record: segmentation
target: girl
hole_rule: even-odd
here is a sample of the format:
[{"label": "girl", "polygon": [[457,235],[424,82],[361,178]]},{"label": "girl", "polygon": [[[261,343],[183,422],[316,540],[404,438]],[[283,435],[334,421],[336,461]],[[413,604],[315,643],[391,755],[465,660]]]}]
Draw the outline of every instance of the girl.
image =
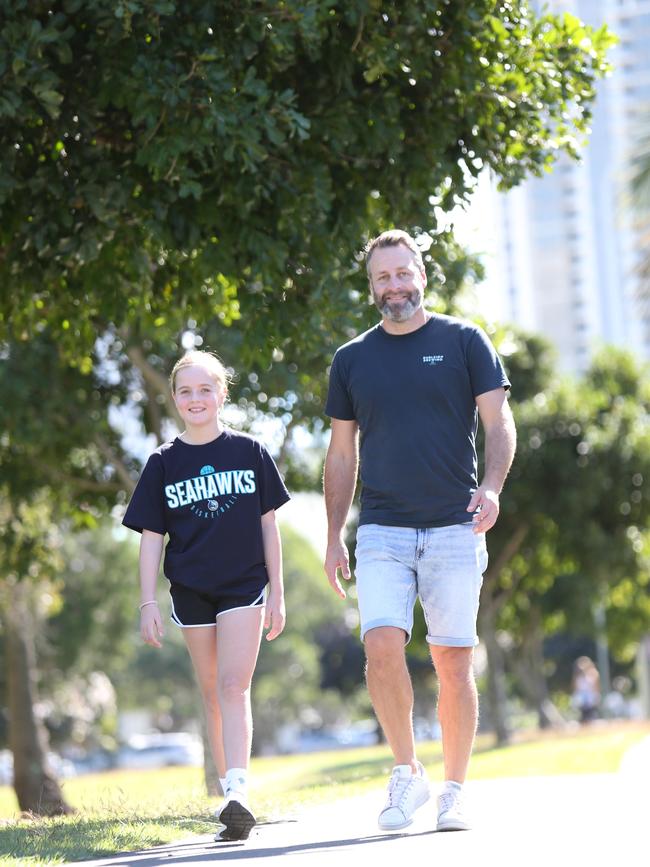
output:
[{"label": "girl", "polygon": [[279,636],[285,625],[281,544],[274,511],[290,498],[276,467],[266,448],[249,436],[223,427],[219,415],[227,395],[228,377],[220,360],[210,352],[190,351],[174,365],[170,380],[173,399],[186,430],[154,451],[148,460],[122,521],[124,525],[142,534],[140,549],[141,635],[146,643],[159,648],[164,626],[154,594],[166,533],[169,537],[164,557],[164,572],[170,583],[172,621],[182,628],[203,698],[211,750],[225,797],[217,816],[225,827],[215,840],[245,840],[256,821],[247,802],[247,778],[252,736],[250,688],[264,626],[269,641]]}]

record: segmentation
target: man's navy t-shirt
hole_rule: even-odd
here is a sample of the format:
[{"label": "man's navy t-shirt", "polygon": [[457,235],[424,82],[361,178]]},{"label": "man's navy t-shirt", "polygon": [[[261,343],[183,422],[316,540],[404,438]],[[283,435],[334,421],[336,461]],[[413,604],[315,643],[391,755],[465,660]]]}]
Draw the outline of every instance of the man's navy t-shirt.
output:
[{"label": "man's navy t-shirt", "polygon": [[475,398],[486,392],[510,385],[498,356],[486,334],[476,325],[448,316],[434,314],[420,329],[403,335],[388,334],[379,324],[338,349],[333,359],[325,413],[332,418],[357,421],[360,431],[360,474],[362,485],[359,525],[371,523],[418,528],[447,526],[472,520],[466,508],[477,485],[477,458],[475,442],[478,420]]},{"label": "man's navy t-shirt", "polygon": [[265,584],[267,580],[260,516],[288,502],[289,496],[272,458],[263,446],[250,436],[227,429],[215,440],[203,445],[189,445],[178,438],[162,445],[150,455],[121,523],[139,532],[145,529],[170,537],[165,552],[164,573],[171,582],[209,593],[247,590]]}]

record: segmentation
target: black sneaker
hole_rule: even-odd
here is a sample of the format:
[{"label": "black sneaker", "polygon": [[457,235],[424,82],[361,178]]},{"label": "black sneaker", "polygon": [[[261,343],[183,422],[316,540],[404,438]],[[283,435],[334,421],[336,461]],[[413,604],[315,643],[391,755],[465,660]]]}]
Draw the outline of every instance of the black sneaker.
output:
[{"label": "black sneaker", "polygon": [[245,798],[241,793],[234,791],[227,795],[223,805],[218,814],[219,821],[226,827],[214,837],[216,842],[246,840],[256,823],[255,817],[249,809]]}]

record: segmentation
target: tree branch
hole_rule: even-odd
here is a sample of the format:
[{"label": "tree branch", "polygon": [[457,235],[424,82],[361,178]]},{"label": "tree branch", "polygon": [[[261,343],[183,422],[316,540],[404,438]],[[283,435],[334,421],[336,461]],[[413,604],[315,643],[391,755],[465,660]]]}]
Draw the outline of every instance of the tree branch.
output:
[{"label": "tree branch", "polygon": [[153,128],[146,136],[142,144],[142,147],[148,145],[150,141],[154,138],[166,118],[167,109],[168,108],[164,107],[159,118],[157,122]]},{"label": "tree branch", "polygon": [[150,385],[157,394],[162,394],[165,399],[165,405],[168,414],[178,425],[181,430],[183,425],[170,394],[167,379],[150,364],[140,346],[127,346],[126,354],[135,367],[139,370],[143,377],[144,381]]},{"label": "tree branch", "polygon": [[363,32],[365,20],[365,15],[362,15],[360,19],[359,24],[355,38],[351,47],[351,51],[355,52],[361,40]]},{"label": "tree branch", "polygon": [[127,466],[120,455],[117,454],[115,450],[102,435],[98,434],[94,440],[101,453],[107,461],[115,470],[118,477],[130,493],[135,489],[135,481],[132,477]]},{"label": "tree branch", "polygon": [[278,463],[284,464],[286,467],[288,451],[291,444],[291,434],[293,429],[297,424],[297,419],[292,415],[291,421],[285,426],[285,434],[277,459]]},{"label": "tree branch", "polygon": [[147,396],[146,412],[148,417],[150,429],[155,433],[158,442],[162,442],[163,438],[162,431],[162,425],[163,415],[157,397],[160,393],[156,387],[149,381],[145,379],[144,385]]},{"label": "tree branch", "polygon": [[[516,555],[528,534],[530,526],[527,522],[519,525],[506,544],[499,553],[493,566],[487,570],[485,585],[496,587],[497,580],[500,573],[511,559]],[[513,594],[516,587],[514,586],[510,588],[502,588],[500,592],[491,594],[489,599],[484,599],[485,603],[493,607],[500,607]]]},{"label": "tree branch", "polygon": [[123,490],[124,486],[118,482],[112,481],[98,481],[90,479],[79,478],[60,471],[51,466],[47,468],[48,473],[54,481],[68,485],[79,491],[85,491],[101,493],[104,492],[115,492]]}]

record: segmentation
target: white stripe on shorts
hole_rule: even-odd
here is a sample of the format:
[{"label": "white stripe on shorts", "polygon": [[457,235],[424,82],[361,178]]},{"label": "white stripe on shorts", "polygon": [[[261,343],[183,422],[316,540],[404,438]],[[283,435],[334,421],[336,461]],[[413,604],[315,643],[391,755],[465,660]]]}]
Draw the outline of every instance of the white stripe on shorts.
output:
[{"label": "white stripe on shorts", "polygon": [[264,596],[265,591],[263,589],[260,594],[255,600],[254,602],[247,606],[241,606],[225,610],[225,611],[217,613],[217,618],[223,614],[227,614],[233,611],[242,610],[249,608],[259,607],[263,607],[265,603]]}]

